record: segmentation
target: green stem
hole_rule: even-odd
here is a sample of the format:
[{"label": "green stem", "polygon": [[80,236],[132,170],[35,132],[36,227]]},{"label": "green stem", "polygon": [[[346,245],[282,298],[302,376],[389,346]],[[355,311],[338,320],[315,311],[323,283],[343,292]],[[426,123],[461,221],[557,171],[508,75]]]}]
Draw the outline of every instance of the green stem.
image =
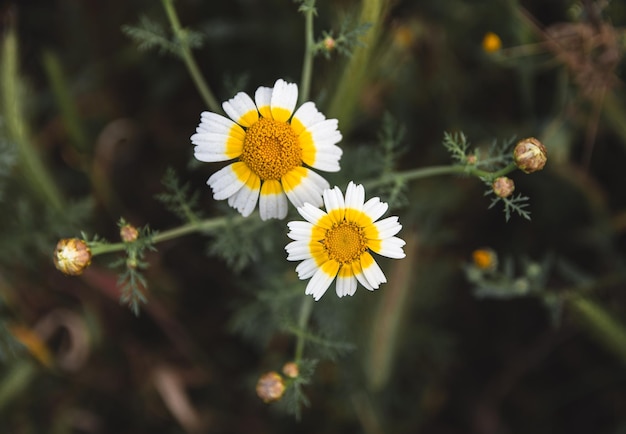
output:
[{"label": "green stem", "polygon": [[221,112],[221,107],[211,90],[205,81],[195,60],[191,52],[191,49],[188,44],[185,29],[182,28],[172,0],[161,0],[166,11],[173,32],[177,41],[180,45],[180,54],[191,76],[194,83],[201,95],[205,103],[211,110],[218,113]]},{"label": "green stem", "polygon": [[81,123],[77,108],[72,99],[68,84],[61,64],[57,55],[50,51],[46,51],[43,55],[43,64],[55,98],[72,143],[77,150],[82,153],[88,151],[88,136]]},{"label": "green stem", "polygon": [[[298,323],[298,329],[303,330],[305,329],[310,317],[312,310],[314,299],[310,296],[305,296],[303,300],[301,305]],[[299,333],[297,340],[294,361],[298,365],[301,361],[303,356],[304,350],[305,341],[306,341],[305,333]]]},{"label": "green stem", "polygon": [[[383,178],[363,183],[369,188],[375,187],[401,181],[407,181],[434,176],[450,174],[466,174],[489,179],[494,179],[499,176],[502,176],[512,171],[517,167],[512,162],[510,165],[496,172],[490,172],[463,165],[441,166],[435,166],[422,168],[391,174]],[[242,220],[244,218],[239,216],[235,218],[226,217],[214,218],[203,220],[195,220],[195,218],[182,226],[159,233],[153,237],[152,242],[158,243],[196,232],[209,232],[222,227],[228,223]],[[100,244],[91,247],[92,256],[108,253],[126,250],[126,243],[116,243],[114,244]]]},{"label": "green stem", "polygon": [[601,306],[590,299],[586,297],[578,296],[573,296],[566,299],[569,305],[576,314],[577,318],[583,327],[610,351],[626,363],[626,329],[623,323],[614,317]]},{"label": "green stem", "polygon": [[[190,222],[186,224],[154,235],[152,239],[153,243],[158,243],[173,239],[196,232],[209,232],[225,226],[230,222],[235,222],[244,218],[242,217],[221,217],[216,218]],[[112,244],[101,244],[91,247],[92,256],[93,256],[125,250],[128,244],[121,242]]]},{"label": "green stem", "polygon": [[507,174],[515,170],[517,167],[514,162],[504,168],[495,172],[490,172],[465,165],[456,165],[434,166],[409,170],[404,172],[394,173],[382,178],[372,181],[363,183],[369,188],[375,187],[400,181],[407,181],[441,175],[458,174],[466,174],[482,178],[493,179]]},{"label": "green stem", "polygon": [[20,93],[21,88],[18,67],[18,47],[17,38],[12,28],[5,33],[2,49],[2,58],[0,62],[0,107],[3,115],[7,133],[13,142],[17,144],[19,155],[19,164],[25,179],[42,198],[48,204],[61,213],[65,207],[62,195],[34,145],[29,133],[22,103],[24,97]]},{"label": "green stem", "polygon": [[313,20],[315,12],[315,1],[312,1],[304,11],[305,17],[305,49],[302,72],[299,97],[299,103],[301,104],[309,100],[311,82],[315,43],[314,39]]}]

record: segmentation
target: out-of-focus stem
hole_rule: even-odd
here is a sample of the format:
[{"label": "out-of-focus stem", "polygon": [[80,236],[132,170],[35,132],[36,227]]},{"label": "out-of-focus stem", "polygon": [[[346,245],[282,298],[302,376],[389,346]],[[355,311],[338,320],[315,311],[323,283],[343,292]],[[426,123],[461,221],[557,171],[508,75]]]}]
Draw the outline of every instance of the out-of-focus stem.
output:
[{"label": "out-of-focus stem", "polygon": [[185,29],[182,28],[172,0],[162,0],[163,4],[173,32],[180,46],[180,54],[190,74],[195,85],[209,109],[217,113],[221,113],[221,107],[210,88],[205,81],[193,56],[187,38]]},{"label": "out-of-focus stem", "polygon": [[48,204],[59,212],[64,211],[64,200],[54,181],[43,162],[29,135],[28,128],[24,113],[18,69],[18,42],[14,29],[10,28],[5,34],[2,44],[2,53],[0,73],[0,85],[1,111],[4,116],[5,127],[8,135],[17,146],[19,154],[19,165],[25,179],[42,198]]},{"label": "out-of-focus stem", "polygon": [[314,44],[315,46],[313,23],[315,1],[311,1],[304,12],[305,16],[305,50],[303,62],[302,73],[299,96],[299,102],[302,103],[308,101],[310,93],[314,52]]}]

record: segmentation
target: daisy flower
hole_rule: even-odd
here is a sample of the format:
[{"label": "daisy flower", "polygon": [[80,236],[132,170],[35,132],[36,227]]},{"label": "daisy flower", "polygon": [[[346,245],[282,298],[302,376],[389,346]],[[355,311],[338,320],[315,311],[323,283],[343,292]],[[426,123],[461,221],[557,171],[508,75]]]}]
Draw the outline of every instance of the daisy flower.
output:
[{"label": "daisy flower", "polygon": [[326,212],[308,203],[298,208],[298,212],[306,221],[293,221],[288,223],[289,232],[287,236],[293,240],[285,248],[291,261],[303,261],[295,268],[301,280],[310,279],[304,292],[308,295],[312,295],[316,301],[320,299],[336,277],[336,292],[339,297],[354,295],[358,282],[370,291],[378,289],[380,284],[386,282],[385,276],[370,252],[374,252],[386,257],[399,259],[405,257],[403,240],[395,236],[402,228],[395,216],[376,221],[388,210],[388,205],[376,197],[365,202],[365,192],[363,186],[350,182],[347,188],[345,198],[339,188],[327,189],[322,193]]},{"label": "daisy flower", "polygon": [[223,109],[230,119],[211,112],[203,112],[195,134],[191,136],[191,142],[195,145],[194,154],[196,159],[204,162],[235,161],[213,174],[207,181],[216,200],[228,199],[228,204],[246,217],[253,213],[258,200],[261,219],[284,218],[287,214],[287,198],[297,207],[303,206],[305,202],[318,206],[322,205],[322,192],[329,187],[328,182],[310,168],[330,172],[340,171],[339,160],[343,151],[336,145],[342,138],[335,119],[327,119],[317,109],[313,102],[306,102],[294,111],[298,95],[297,85],[278,79],[273,88],[261,87],[257,89],[253,99],[244,92],[240,92],[231,99],[223,103]]}]

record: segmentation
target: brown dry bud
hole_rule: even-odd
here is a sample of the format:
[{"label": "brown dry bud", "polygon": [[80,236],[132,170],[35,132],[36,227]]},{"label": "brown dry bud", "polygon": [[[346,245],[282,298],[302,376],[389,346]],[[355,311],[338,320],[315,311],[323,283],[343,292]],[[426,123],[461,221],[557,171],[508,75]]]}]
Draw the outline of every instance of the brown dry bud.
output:
[{"label": "brown dry bud", "polygon": [[284,379],[275,371],[271,371],[261,376],[258,381],[256,387],[257,395],[266,403],[268,403],[279,400],[283,396],[285,389]]},{"label": "brown dry bud", "polygon": [[70,239],[61,239],[58,243],[55,249],[53,259],[56,268],[67,275],[76,276],[82,274],[83,270],[90,265],[92,256],[91,252],[85,241],[77,238],[72,238]]},{"label": "brown dry bud", "polygon": [[510,196],[513,192],[515,188],[515,184],[510,178],[506,177],[498,177],[493,181],[492,185],[493,191],[498,197],[505,198]]},{"label": "brown dry bud", "polygon": [[535,172],[543,169],[547,161],[547,150],[541,142],[535,138],[530,137],[519,141],[516,145],[513,152],[514,156],[514,160],[518,168],[527,174]]},{"label": "brown dry bud", "polygon": [[139,235],[138,229],[128,223],[120,228],[120,236],[123,242],[128,243],[130,243],[136,241]]},{"label": "brown dry bud", "polygon": [[293,362],[288,362],[283,366],[282,371],[285,376],[289,378],[294,378],[298,377],[299,373],[299,368],[297,364]]}]

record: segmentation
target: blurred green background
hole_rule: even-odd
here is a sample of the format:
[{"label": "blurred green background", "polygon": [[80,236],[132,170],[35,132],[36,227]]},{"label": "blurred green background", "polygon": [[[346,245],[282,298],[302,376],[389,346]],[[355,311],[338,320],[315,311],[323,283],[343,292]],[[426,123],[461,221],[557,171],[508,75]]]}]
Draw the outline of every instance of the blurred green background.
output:
[{"label": "blurred green background", "polygon": [[[490,209],[481,181],[465,177],[444,177],[413,181],[391,214],[400,216],[409,256],[396,263],[382,261],[390,283],[374,294],[360,288],[353,299],[337,299],[331,291],[313,308],[340,339],[354,342],[354,349],[333,360],[321,360],[306,391],[310,401],[299,421],[275,404],[265,405],[253,392],[260,374],[278,368],[293,354],[293,338],[284,332],[262,337],[236,332],[234,324],[253,300],[266,262],[283,261],[284,222],[275,223],[274,260],[261,255],[249,268],[233,269],[221,258],[209,254],[212,238],[194,235],[167,242],[148,254],[149,302],[138,317],[117,301],[117,275],[100,256],[80,278],[65,277],[53,267],[51,253],[59,237],[79,236],[81,230],[117,242],[119,216],[135,225],[164,230],[181,222],[154,197],[164,190],[161,181],[168,166],[200,193],[200,205],[206,215],[219,215],[226,209],[213,201],[205,180],[217,167],[191,163],[193,147],[189,140],[205,107],[182,62],[174,56],[141,50],[120,30],[146,16],[168,28],[162,4],[156,1],[23,0],[1,4],[0,23],[3,38],[14,28],[19,46],[20,93],[32,142],[51,174],[65,202],[60,212],[31,188],[28,175],[16,168],[2,175],[0,279],[2,334],[8,346],[0,365],[0,433],[369,433],[488,434],[626,433],[626,277],[626,107],[622,80],[626,3],[619,1],[400,0],[387,2],[362,88],[354,95],[354,108],[344,112],[331,106],[347,57],[316,57],[311,95],[328,117],[338,117],[346,154],[341,182],[358,175],[388,112],[405,128],[405,149],[397,169],[412,169],[451,162],[441,143],[444,131],[462,131],[478,149],[497,141],[536,136],[548,147],[548,167],[537,174],[513,173],[517,190],[530,197],[531,222],[515,216],[507,223],[498,207]],[[297,4],[289,0],[175,1],[181,22],[204,35],[204,46],[193,53],[219,102],[282,78],[299,82],[304,43],[304,23]],[[490,247],[522,277],[531,262],[546,273],[541,287],[530,296],[477,297],[464,272],[475,248]],[[347,17],[358,17],[361,1],[319,1],[314,33],[338,28]],[[483,51],[482,40],[487,31],[500,35],[503,49],[493,53]],[[46,361],[45,351],[27,339],[29,330],[44,339],[54,361]],[[569,295],[588,297],[594,304],[570,302]],[[386,320],[399,320],[386,336]],[[27,345],[10,346],[11,335]],[[64,103],[76,116],[62,116]]]}]

